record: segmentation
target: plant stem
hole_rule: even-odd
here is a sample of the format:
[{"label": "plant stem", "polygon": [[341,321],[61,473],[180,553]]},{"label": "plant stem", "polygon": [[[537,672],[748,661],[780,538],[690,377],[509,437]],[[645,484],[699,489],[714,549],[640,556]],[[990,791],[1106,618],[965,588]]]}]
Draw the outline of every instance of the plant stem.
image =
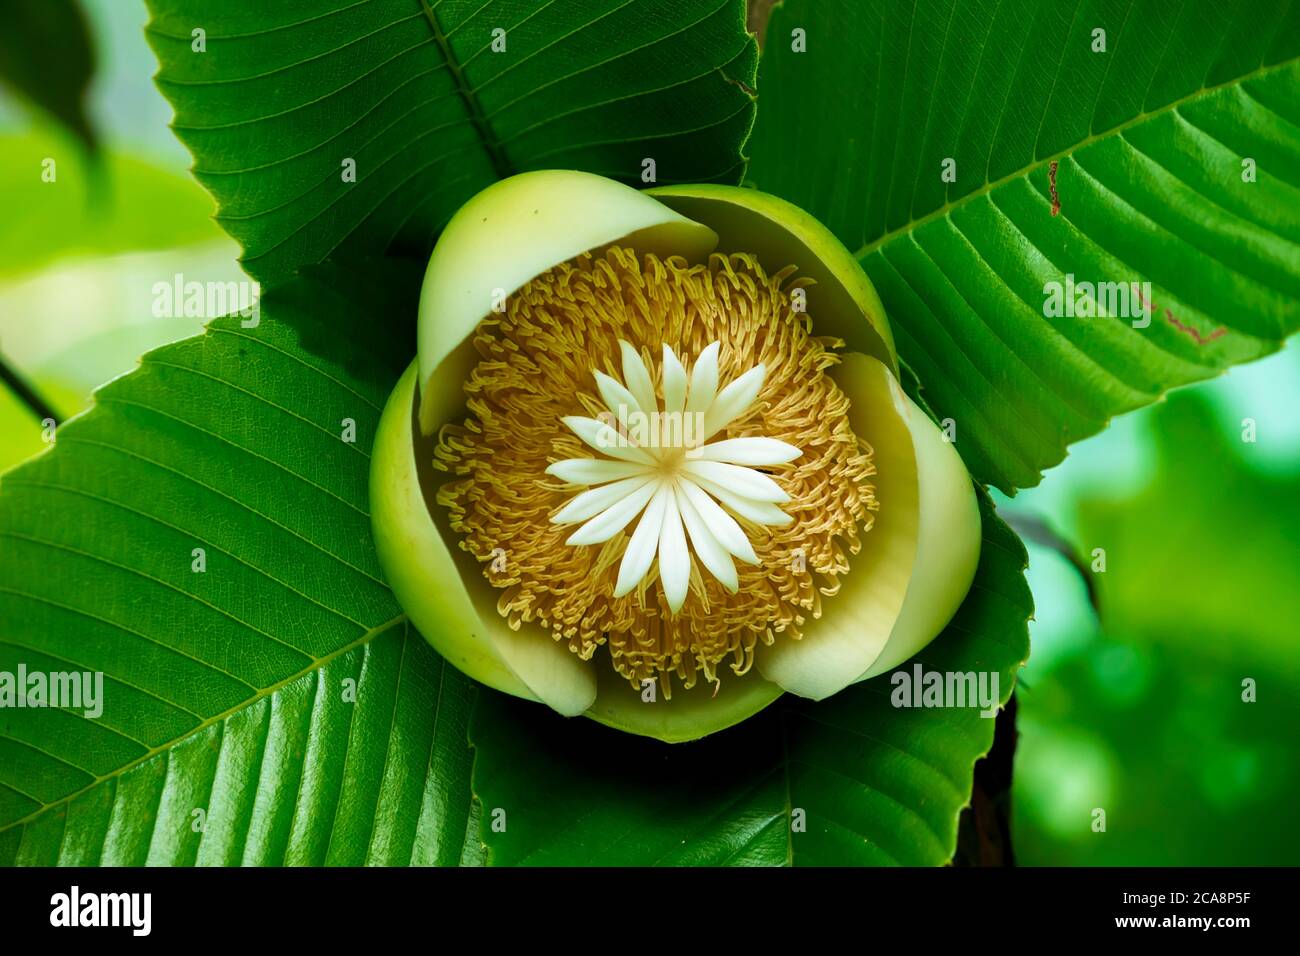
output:
[{"label": "plant stem", "polygon": [[1011,796],[1014,756],[1017,739],[1016,721],[1017,699],[1013,692],[1006,706],[996,717],[993,747],[975,766],[971,803],[962,812],[959,822],[958,845],[953,864],[957,866],[1016,866],[1011,831]]},{"label": "plant stem", "polygon": [[53,420],[56,425],[60,423],[60,417],[48,403],[5,361],[4,357],[0,354],[0,379],[25,406],[34,414],[38,421]]},{"label": "plant stem", "polygon": [[1011,510],[999,510],[999,514],[1020,536],[1058,553],[1078,571],[1085,585],[1089,601],[1094,611],[1100,616],[1100,602],[1096,580],[1090,567],[1078,554],[1071,543],[1058,534],[1053,529],[1044,519],[1037,515]]}]

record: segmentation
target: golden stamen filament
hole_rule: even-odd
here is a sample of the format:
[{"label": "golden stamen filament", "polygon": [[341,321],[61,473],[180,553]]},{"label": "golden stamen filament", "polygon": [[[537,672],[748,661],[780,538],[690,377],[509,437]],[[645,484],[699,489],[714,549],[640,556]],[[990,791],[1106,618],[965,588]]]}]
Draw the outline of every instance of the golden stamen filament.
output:
[{"label": "golden stamen filament", "polygon": [[[465,384],[467,416],[440,431],[435,464],[450,476],[437,495],[465,549],[482,563],[485,577],[500,590],[498,609],[512,628],[540,628],[586,660],[606,647],[612,666],[635,686],[655,678],[670,696],[670,674],[691,688],[700,674],[713,683],[724,661],[739,675],[750,669],[757,641],[798,640],[803,623],[820,615],[823,598],[834,595],[876,512],[871,449],[848,426],[848,400],[825,371],[837,362],[837,340],[812,336],[810,318],[792,306],[792,292],[807,285],[789,267],[769,277],[750,255],[715,255],[699,266],[614,247],[561,264],[532,280],[508,299],[506,311],[483,320],[472,341],[479,359]],[[505,548],[510,561],[493,560]]]}]

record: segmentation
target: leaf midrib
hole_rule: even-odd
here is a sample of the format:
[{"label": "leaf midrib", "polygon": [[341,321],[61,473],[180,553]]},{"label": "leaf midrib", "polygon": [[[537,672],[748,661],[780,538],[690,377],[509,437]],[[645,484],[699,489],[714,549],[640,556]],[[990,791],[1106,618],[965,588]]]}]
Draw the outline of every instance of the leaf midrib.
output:
[{"label": "leaf midrib", "polygon": [[354,650],[365,645],[405,620],[405,613],[373,627],[354,640],[322,657],[313,659],[310,664],[281,681],[259,690],[251,696],[224,711],[204,720],[198,725],[170,740],[149,749],[145,754],[107,773],[97,776],[85,786],[54,801],[46,803],[26,816],[0,827],[0,834],[36,819],[54,807],[70,802],[108,780],[118,778],[161,754],[170,752],[187,740],[224,723],[227,719],[265,699],[303,677],[319,671],[333,661]]},{"label": "leaf midrib", "polygon": [[498,178],[503,179],[510,176],[513,170],[502,148],[492,134],[482,107],[462,71],[461,65],[454,55],[448,36],[442,28],[428,0],[418,0],[456,86],[457,93],[466,107],[471,122]]},{"label": "leaf midrib", "polygon": [[1093,134],[1055,153],[1036,160],[995,180],[991,180],[969,193],[945,203],[928,213],[880,235],[854,252],[854,257],[861,260],[895,239],[908,234],[928,223],[948,216],[952,211],[1017,179],[1024,177],[1050,163],[1064,158],[1094,143],[1122,133],[1128,129],[1171,111],[1188,102],[1292,66],[1300,57],[1293,57],[1269,66],[1263,66],[1214,86],[1204,86],[1157,109],[1139,114],[1102,132]]}]

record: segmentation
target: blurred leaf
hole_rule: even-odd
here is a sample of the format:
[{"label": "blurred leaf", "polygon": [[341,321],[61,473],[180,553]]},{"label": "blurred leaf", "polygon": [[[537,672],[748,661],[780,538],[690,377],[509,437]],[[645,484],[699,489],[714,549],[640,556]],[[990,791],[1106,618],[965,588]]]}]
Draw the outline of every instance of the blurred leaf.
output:
[{"label": "blurred leaf", "polygon": [[[147,0],[153,15],[147,34],[161,64],[157,83],[176,109],[175,131],[196,157],[194,174],[218,199],[220,224],[243,245],[246,271],[269,286],[323,259],[394,253],[426,258],[438,230],[462,203],[496,179],[526,169],[576,167],[641,185],[643,158],[656,160],[658,182],[738,181],[743,165],[740,149],[752,124],[756,45],[745,29],[741,0],[557,0],[539,5],[508,0],[386,0],[265,3],[261,0]],[[205,52],[196,52],[195,30],[204,30]],[[355,182],[344,181],[348,161],[355,163]]]},{"label": "blurred leaf", "polygon": [[[201,316],[153,315],[155,283],[161,280],[171,284],[177,272],[194,279],[226,283],[245,279],[235,261],[234,244],[224,235],[213,243],[178,247],[173,251],[82,257],[45,268],[34,274],[0,283],[0,355],[23,374],[64,419],[87,408],[94,388],[134,368],[145,351],[201,332],[206,320]],[[0,473],[45,448],[41,422],[7,388],[0,391]]]},{"label": "blurred leaf", "polygon": [[[43,450],[47,447],[42,437],[43,429],[30,408],[7,388],[0,388],[0,434],[5,438],[0,444],[0,473]],[[76,407],[76,396],[63,389],[54,387],[37,377],[34,382],[48,402],[59,412]]]},{"label": "blurred leaf", "polygon": [[[1166,390],[1271,352],[1300,324],[1300,5],[1278,2],[1075,0],[1066,3],[855,0],[790,0],[772,11],[761,70],[762,107],[753,137],[749,179],[821,218],[860,259],[885,303],[902,357],[918,372],[935,411],[957,422],[958,447],[977,478],[1007,490],[1038,483],[1041,471],[1063,459],[1067,444],[1099,431],[1112,415],[1148,404]],[[1049,318],[1044,316],[1045,282],[1063,282],[1067,272],[1087,282],[1150,281],[1156,309],[1148,328],[1135,329],[1128,318]],[[1243,181],[1243,157],[1256,163],[1257,181]],[[1097,29],[1105,30],[1105,52],[1093,52]],[[955,162],[955,182],[941,178],[948,160]],[[795,29],[805,31],[806,52],[797,52]]]},{"label": "blurred leaf", "polygon": [[[79,254],[103,254],[139,249],[162,249],[211,240],[222,235],[211,221],[211,202],[193,182],[134,157],[113,152],[100,154],[101,172],[91,176],[84,165],[72,161],[66,146],[50,135],[34,134],[0,135],[0,179],[5,183],[4,206],[7,227],[0,231],[0,278],[7,279],[37,271],[56,258]],[[42,182],[42,161],[51,157],[57,162],[55,182]]]},{"label": "blurred leaf", "polygon": [[[1242,441],[1239,423],[1224,424],[1211,406],[1208,387],[1174,391],[1167,400],[1141,413],[1143,433],[1155,448],[1154,466],[1136,493],[1096,486],[1078,497],[1080,542],[1106,549],[1106,572],[1094,576],[1103,593],[1102,634],[1078,619],[1075,634],[1057,634],[1057,647],[1046,647],[1035,630],[1036,653],[1021,700],[1021,747],[1015,783],[1016,847],[1023,863],[1085,865],[1283,865],[1295,860],[1300,838],[1293,797],[1300,784],[1295,728],[1300,722],[1300,672],[1294,625],[1300,606],[1295,585],[1300,474],[1277,474],[1261,460],[1265,445]],[[1105,834],[1091,831],[1092,811],[1100,806],[1108,814]],[[1243,701],[1243,680],[1255,681],[1255,701]],[[1060,600],[1034,585],[1041,605]],[[1259,441],[1277,440],[1265,430]]]},{"label": "blurred leaf", "polygon": [[95,57],[88,27],[78,3],[73,0],[20,0],[6,5],[4,30],[0,30],[0,82],[25,96],[76,135],[88,151],[93,153],[97,147],[96,137],[85,108],[85,99],[95,68]]},{"label": "blurred leaf", "polygon": [[0,391],[6,391],[20,402],[36,419],[57,423],[64,418],[27,377],[17,372],[4,354],[0,352]]},{"label": "blurred leaf", "polygon": [[1300,549],[1300,474],[1272,475],[1250,463],[1259,444],[1241,441],[1241,426],[1224,432],[1204,395],[1192,390],[1176,392],[1154,412],[1148,425],[1156,453],[1156,468],[1144,490],[1126,498],[1097,497],[1080,503],[1080,533],[1090,546],[1106,549],[1107,573],[1096,577],[1103,595],[1103,626],[1145,635],[1209,634],[1213,645],[1202,654],[1229,665],[1245,641],[1300,684],[1300,660],[1296,655],[1295,622],[1300,619],[1300,590],[1296,586],[1296,562]]},{"label": "blurred leaf", "polygon": [[[206,334],[146,354],[140,369],[99,391],[94,409],[59,429],[57,447],[0,479],[0,671],[104,671],[103,716],[87,718],[81,710],[7,707],[0,711],[0,862],[52,864],[457,862],[469,820],[469,752],[464,739],[473,685],[448,666],[408,627],[377,569],[367,515],[368,448],[383,402],[412,346],[402,335],[356,336],[351,330],[390,314],[413,314],[417,273],[374,264],[358,274],[322,271],[265,297],[259,326],[246,330],[238,318],[217,320]],[[357,444],[341,441],[342,419],[356,421]],[[195,548],[204,548],[204,573],[194,572]]]},{"label": "blurred leaf", "polygon": [[[499,694],[482,692],[471,722],[470,737],[475,748],[474,791],[483,808],[478,831],[495,865],[937,865],[950,860],[956,847],[958,815],[970,798],[973,764],[991,747],[995,720],[979,717],[978,708],[910,709],[892,707],[890,679],[885,674],[817,704],[787,695],[744,724],[694,743],[671,745],[628,736],[582,720],[565,720]],[[928,671],[997,671],[1001,703],[1009,699],[1017,671],[1028,654],[1027,621],[1033,605],[1023,577],[1025,549],[982,497],[985,540],[975,586],[946,632],[904,668],[920,663]],[[806,832],[792,832],[792,811],[806,813]]]},{"label": "blurred leaf", "polygon": [[[1178,633],[1152,634],[1119,630],[1097,638],[1053,670],[1051,680],[1032,679],[1032,690],[1020,692],[1020,740],[1013,800],[1013,832],[1020,862],[1027,865],[1194,866],[1293,865],[1300,845],[1300,821],[1295,812],[1295,794],[1300,785],[1295,729],[1300,723],[1300,681],[1280,671],[1249,642],[1231,651],[1231,664],[1204,649],[1235,642],[1241,631],[1229,635],[1190,624]],[[1245,676],[1258,680],[1258,698],[1253,704],[1241,700]],[[1106,832],[1092,831],[1093,809],[1106,810]]]}]

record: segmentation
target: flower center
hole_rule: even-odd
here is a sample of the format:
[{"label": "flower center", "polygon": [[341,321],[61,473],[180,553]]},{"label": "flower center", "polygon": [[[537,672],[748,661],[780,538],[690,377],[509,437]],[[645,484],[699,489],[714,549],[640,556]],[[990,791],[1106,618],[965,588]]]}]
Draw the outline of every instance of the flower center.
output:
[{"label": "flower center", "polygon": [[825,371],[837,362],[838,341],[812,336],[810,318],[793,307],[791,293],[808,284],[789,268],[770,276],[748,255],[715,256],[701,266],[612,247],[597,255],[585,254],[530,281],[481,324],[472,341],[479,360],[464,383],[468,415],[440,432],[434,465],[450,474],[437,495],[453,529],[500,593],[498,609],[512,627],[539,627],[587,660],[598,653],[633,685],[674,675],[690,688],[701,674],[712,682],[724,661],[738,674],[749,670],[757,641],[798,639],[803,625],[835,591],[876,511],[871,449],[850,429],[847,398]]},{"label": "flower center", "polygon": [[605,408],[597,417],[566,416],[564,425],[603,457],[566,459],[550,465],[545,472],[573,484],[593,486],[574,497],[550,519],[557,524],[583,523],[565,541],[570,546],[602,544],[636,523],[620,561],[612,596],[621,597],[658,575],[670,612],[680,612],[686,600],[693,566],[692,550],[706,570],[731,594],[740,586],[733,557],[754,565],[759,561],[747,534],[722,504],[758,525],[785,527],[792,521],[777,505],[790,496],[757,467],[783,465],[801,456],[800,448],[770,437],[746,437],[706,441],[751,411],[763,386],[766,369],[759,363],[719,390],[718,341],[704,348],[689,375],[673,349],[665,342],[658,398],[653,376],[634,347],[619,340],[624,383],[596,369],[592,373]]}]

